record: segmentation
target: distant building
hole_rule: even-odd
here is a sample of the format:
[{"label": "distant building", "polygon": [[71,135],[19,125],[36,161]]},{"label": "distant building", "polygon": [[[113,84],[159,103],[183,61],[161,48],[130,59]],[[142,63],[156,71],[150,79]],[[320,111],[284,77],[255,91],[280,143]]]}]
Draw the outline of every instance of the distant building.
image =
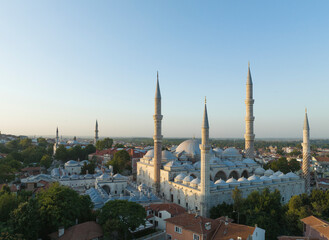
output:
[{"label": "distant building", "polygon": [[243,240],[265,240],[265,230],[261,229],[256,226],[254,227],[238,224],[233,223],[224,218],[213,219],[207,218],[193,214],[184,213],[174,217],[166,220],[166,231],[168,240],[183,240],[187,239],[200,240],[228,240],[232,239]]},{"label": "distant building", "polygon": [[147,220],[151,223],[157,228],[163,230],[167,229],[166,228],[166,224],[165,220],[169,218],[173,217],[186,212],[185,208],[182,207],[174,203],[162,203],[158,204],[150,204],[149,206],[145,207],[147,214]]}]

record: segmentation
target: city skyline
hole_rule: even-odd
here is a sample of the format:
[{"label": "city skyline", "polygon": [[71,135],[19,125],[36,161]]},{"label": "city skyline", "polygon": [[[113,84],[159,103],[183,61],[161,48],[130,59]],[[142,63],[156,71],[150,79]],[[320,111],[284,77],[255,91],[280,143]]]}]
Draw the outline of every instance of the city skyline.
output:
[{"label": "city skyline", "polygon": [[209,123],[211,127],[210,138],[244,138],[245,90],[249,60],[254,86],[254,108],[256,140],[260,138],[302,138],[302,131],[305,107],[308,108],[311,132],[311,138],[329,138],[329,114],[325,111],[329,97],[325,92],[329,86],[327,66],[329,58],[328,34],[325,28],[329,22],[325,9],[329,4],[323,1],[317,4],[300,1],[264,3],[260,1],[232,3],[210,1],[207,5],[194,2],[170,2],[166,4],[159,2],[101,2],[92,5],[86,1],[65,3],[60,1],[55,3],[33,1],[29,3],[1,2],[0,23],[3,36],[0,40],[1,63],[0,79],[2,94],[0,129],[2,133],[21,135],[55,135],[57,125],[62,136],[93,136],[96,118],[99,123],[99,136],[126,137],[153,137],[154,94],[156,83],[156,74],[158,70],[162,97],[163,131],[164,138],[181,138],[200,137],[204,96],[207,96]]}]

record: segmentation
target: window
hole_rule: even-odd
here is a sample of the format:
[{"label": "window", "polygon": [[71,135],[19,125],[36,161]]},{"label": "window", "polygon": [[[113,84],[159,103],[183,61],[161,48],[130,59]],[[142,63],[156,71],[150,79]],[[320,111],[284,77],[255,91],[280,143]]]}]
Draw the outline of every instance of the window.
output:
[{"label": "window", "polygon": [[158,221],[155,221],[155,227],[159,226],[158,225]]},{"label": "window", "polygon": [[182,233],[182,229],[180,227],[176,226],[175,227],[175,232],[182,234],[180,233]]},{"label": "window", "polygon": [[188,208],[188,203],[186,201],[186,208]]},{"label": "window", "polygon": [[172,236],[169,234],[167,234],[167,240],[172,240]]},{"label": "window", "polygon": [[159,212],[159,218],[162,218],[162,214],[163,213]]},{"label": "window", "polygon": [[178,204],[180,204],[180,199],[178,199]]},{"label": "window", "polygon": [[193,240],[200,240],[200,236],[196,234],[193,234]]}]

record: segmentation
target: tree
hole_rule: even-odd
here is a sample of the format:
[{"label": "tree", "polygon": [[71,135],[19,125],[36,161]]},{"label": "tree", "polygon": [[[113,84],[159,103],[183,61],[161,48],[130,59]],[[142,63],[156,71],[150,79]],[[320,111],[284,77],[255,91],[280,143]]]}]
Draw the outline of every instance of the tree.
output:
[{"label": "tree", "polygon": [[89,175],[90,174],[94,174],[95,170],[94,172],[96,166],[95,163],[92,162],[88,164],[84,163],[84,164],[81,169],[81,174],[86,174],[88,170]]},{"label": "tree", "polygon": [[15,172],[14,169],[13,169],[9,166],[5,164],[0,164],[0,183],[6,183],[11,181],[14,180],[15,177],[14,172]]},{"label": "tree", "polygon": [[75,224],[77,219],[85,219],[85,212],[91,212],[92,204],[85,204],[85,198],[80,198],[79,194],[71,188],[64,186],[59,185],[59,183],[53,183],[48,189],[40,192],[37,196],[38,203],[40,207],[40,218],[43,225],[42,228],[42,232],[41,236],[44,237],[48,234],[54,231],[58,231],[58,227],[63,226],[67,228]]},{"label": "tree", "polygon": [[29,138],[23,138],[25,139],[21,139],[19,143],[19,145],[21,149],[25,149],[31,146],[32,146],[32,140]]},{"label": "tree", "polygon": [[102,226],[104,231],[104,235],[112,239],[127,239],[131,238],[130,230],[133,231],[141,225],[145,224],[146,213],[144,208],[139,204],[134,202],[130,202],[125,200],[113,200],[115,201],[110,201],[105,204],[102,208],[102,210],[99,216],[99,222]]},{"label": "tree", "polygon": [[297,160],[294,159],[289,162],[287,160],[285,157],[282,157],[275,161],[272,161],[265,165],[265,169],[269,169],[270,168],[274,171],[280,171],[286,174],[287,173],[291,171],[296,171],[300,169],[300,166]]},{"label": "tree", "polygon": [[47,140],[44,138],[41,137],[37,139],[38,145],[46,148],[48,144]]},{"label": "tree", "polygon": [[105,139],[97,141],[96,144],[96,146],[97,150],[101,150],[111,148],[113,143],[113,139],[107,138],[105,138]]},{"label": "tree", "polygon": [[290,169],[290,171],[295,172],[299,170],[300,170],[301,167],[299,162],[295,159],[291,159],[288,164]]},{"label": "tree", "polygon": [[9,218],[10,212],[14,210],[18,205],[18,202],[16,197],[14,194],[5,192],[7,193],[0,195],[0,222],[4,222],[8,220]]},{"label": "tree", "polygon": [[124,150],[117,151],[114,155],[113,159],[109,162],[108,161],[108,165],[112,165],[113,167],[113,171],[116,173],[121,173],[125,170],[131,170],[130,159],[129,153],[128,152]]},{"label": "tree", "polygon": [[94,145],[90,144],[88,144],[84,149],[85,159],[87,159],[88,155],[92,153],[95,153],[96,151],[96,147]]},{"label": "tree", "polygon": [[19,205],[18,208],[11,212],[10,217],[10,224],[12,227],[15,233],[19,233],[23,235],[25,239],[29,240],[33,240],[38,238],[38,234],[40,230],[40,223],[41,225],[40,219],[39,208],[37,200],[31,198],[28,202],[24,202]]},{"label": "tree", "polygon": [[59,145],[57,149],[56,148],[55,159],[64,161],[68,160],[68,153],[66,147],[63,145]]},{"label": "tree", "polygon": [[45,167],[47,169],[51,166],[52,160],[50,156],[46,154],[46,155],[43,156],[40,161],[40,165]]}]

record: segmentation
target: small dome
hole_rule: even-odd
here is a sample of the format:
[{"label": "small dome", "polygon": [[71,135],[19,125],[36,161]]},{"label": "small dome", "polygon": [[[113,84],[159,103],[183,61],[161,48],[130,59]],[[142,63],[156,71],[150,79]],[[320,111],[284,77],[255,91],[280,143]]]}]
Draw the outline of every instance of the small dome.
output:
[{"label": "small dome", "polygon": [[282,175],[281,173],[278,177],[282,179],[282,181],[289,181],[290,180],[289,176],[286,175],[282,173]]},{"label": "small dome", "polygon": [[110,175],[106,174],[108,173],[104,173],[100,176],[96,178],[99,180],[107,180],[111,178]]},{"label": "small dome", "polygon": [[255,175],[253,175],[249,177],[248,180],[251,181],[259,181],[260,179],[261,178]]},{"label": "small dome", "polygon": [[70,160],[66,162],[65,165],[66,166],[74,166],[80,164],[76,161],[74,160]]},{"label": "small dome", "polygon": [[163,166],[168,167],[177,167],[181,166],[179,162],[177,161],[171,161],[167,163]]},{"label": "small dome", "polygon": [[242,177],[238,179],[238,182],[248,182],[249,183],[248,179],[247,179],[243,177]]},{"label": "small dome", "polygon": [[154,156],[154,149],[149,150],[146,154],[145,154],[143,158],[150,159],[152,159]]},{"label": "small dome", "polygon": [[219,179],[214,183],[217,184],[226,184],[226,182],[224,180],[220,179]]},{"label": "small dome", "polygon": [[274,171],[270,169],[269,169],[265,171],[264,174],[264,175],[268,177],[274,174]]},{"label": "small dome", "polygon": [[265,171],[266,170],[261,167],[259,167],[255,170],[254,174],[259,175],[257,176],[262,176],[264,173]]},{"label": "small dome", "polygon": [[200,149],[199,144],[200,146],[201,142],[199,139],[191,139],[183,142],[176,148],[176,152],[180,152],[185,151],[187,155],[190,155],[191,157],[198,156],[196,155],[200,156]]},{"label": "small dome", "polygon": [[274,174],[272,175],[268,178],[272,179],[273,182],[280,182],[281,180],[281,178],[280,178]]},{"label": "small dome", "polygon": [[162,160],[164,161],[168,161],[177,160],[177,158],[169,151],[166,150],[162,151]]},{"label": "small dome", "polygon": [[291,179],[291,180],[295,179],[299,179],[299,175],[298,177],[295,173],[292,172],[290,172],[285,175]]},{"label": "small dome", "polygon": [[192,180],[191,183],[191,184],[195,184],[196,185],[200,184],[200,179],[198,178],[196,178]]},{"label": "small dome", "polygon": [[280,171],[275,172],[273,175],[278,176],[282,174],[282,172]]},{"label": "small dome", "polygon": [[223,150],[217,147],[213,149],[213,151],[217,157],[221,157],[223,152]]},{"label": "small dome", "polygon": [[123,176],[122,175],[118,173],[114,175],[113,178],[118,179],[123,179],[127,178]]},{"label": "small dome", "polygon": [[71,175],[71,177],[69,177],[73,180],[75,180],[79,179],[79,176],[77,175]]},{"label": "small dome", "polygon": [[232,177],[225,182],[227,183],[235,183],[238,181],[234,178]]},{"label": "small dome", "polygon": [[253,165],[257,163],[253,160],[249,158],[247,158],[243,160],[243,163],[250,165]]},{"label": "small dome", "polygon": [[84,174],[84,178],[89,179],[93,178],[94,177],[90,174],[86,174],[85,176]]},{"label": "small dome", "polygon": [[69,176],[65,175],[60,178],[62,180],[69,180],[71,178]]},{"label": "small dome", "polygon": [[265,182],[263,183],[271,183],[272,181],[272,179],[267,176],[263,176],[259,178],[263,181]]},{"label": "small dome", "polygon": [[232,147],[230,148],[228,148],[223,151],[222,156],[228,158],[232,157],[234,158],[241,157],[241,155],[237,149]]},{"label": "small dome", "polygon": [[191,182],[194,178],[190,175],[186,176],[183,180],[183,182]]},{"label": "small dome", "polygon": [[187,176],[183,173],[181,173],[177,175],[174,179],[175,183],[177,181],[181,181]]},{"label": "small dome", "polygon": [[195,169],[193,165],[188,163],[184,163],[182,166],[187,170],[194,170]]},{"label": "small dome", "polygon": [[201,161],[198,161],[193,164],[193,166],[196,168],[194,169],[199,169],[197,170],[201,169]]}]

